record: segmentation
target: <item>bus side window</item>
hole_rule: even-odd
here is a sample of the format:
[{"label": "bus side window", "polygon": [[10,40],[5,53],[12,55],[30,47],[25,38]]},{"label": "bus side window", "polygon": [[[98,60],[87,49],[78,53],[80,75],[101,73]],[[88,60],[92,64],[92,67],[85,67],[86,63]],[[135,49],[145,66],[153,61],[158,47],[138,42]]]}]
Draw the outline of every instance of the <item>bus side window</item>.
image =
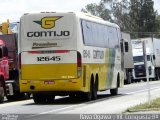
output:
[{"label": "bus side window", "polygon": [[0,58],[2,58],[2,48],[0,48]]}]

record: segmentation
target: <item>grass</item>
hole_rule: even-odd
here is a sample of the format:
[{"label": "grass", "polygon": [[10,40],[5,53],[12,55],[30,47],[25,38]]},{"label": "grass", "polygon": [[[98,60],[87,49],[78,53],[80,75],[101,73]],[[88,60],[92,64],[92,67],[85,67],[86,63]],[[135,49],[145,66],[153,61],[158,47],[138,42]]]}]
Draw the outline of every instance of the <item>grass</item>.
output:
[{"label": "grass", "polygon": [[126,112],[130,112],[139,111],[149,111],[153,110],[156,111],[160,111],[160,98],[158,98],[156,99],[152,101],[151,101],[150,105],[149,103],[140,104],[133,107],[127,109]]}]

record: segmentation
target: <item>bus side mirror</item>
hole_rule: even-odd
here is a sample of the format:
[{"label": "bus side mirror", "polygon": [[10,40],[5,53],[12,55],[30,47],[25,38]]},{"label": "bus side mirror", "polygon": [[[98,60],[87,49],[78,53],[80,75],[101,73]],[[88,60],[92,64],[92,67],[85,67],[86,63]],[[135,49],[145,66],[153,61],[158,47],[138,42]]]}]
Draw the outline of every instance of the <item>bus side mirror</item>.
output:
[{"label": "bus side mirror", "polygon": [[125,42],[125,52],[128,52],[129,50],[128,42]]}]

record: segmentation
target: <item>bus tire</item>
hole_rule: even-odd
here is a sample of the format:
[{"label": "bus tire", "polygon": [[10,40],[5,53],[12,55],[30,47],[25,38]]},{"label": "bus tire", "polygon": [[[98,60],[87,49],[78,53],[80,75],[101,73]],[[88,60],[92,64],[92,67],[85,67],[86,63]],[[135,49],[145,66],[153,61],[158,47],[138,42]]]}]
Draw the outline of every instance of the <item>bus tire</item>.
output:
[{"label": "bus tire", "polygon": [[45,99],[44,95],[38,94],[33,94],[33,99],[36,104],[41,104],[46,102],[46,97]]},{"label": "bus tire", "polygon": [[93,80],[91,80],[90,85],[90,91],[86,93],[84,93],[84,96],[85,100],[90,101],[92,100],[93,96],[93,92],[94,86],[93,88],[94,84]]},{"label": "bus tire", "polygon": [[115,89],[110,89],[111,96],[112,95],[117,95],[118,93],[118,88],[113,88]]},{"label": "bus tire", "polygon": [[47,103],[53,103],[55,100],[55,95],[47,95],[46,98]]},{"label": "bus tire", "polygon": [[98,80],[96,78],[95,84],[93,86],[93,92],[92,99],[95,100],[96,100],[98,95],[97,96],[98,86]]},{"label": "bus tire", "polygon": [[3,103],[4,101],[5,92],[3,80],[4,80],[1,76],[0,81],[0,103]]},{"label": "bus tire", "polygon": [[[70,99],[77,99],[78,96],[78,94],[72,93],[69,94]],[[79,97],[80,99],[81,97]],[[79,96],[81,96],[79,95]]]},{"label": "bus tire", "polygon": [[118,88],[120,85],[120,81],[119,76],[118,74],[117,80],[117,84],[116,88],[110,89],[110,94],[113,95],[117,95],[118,93]]}]

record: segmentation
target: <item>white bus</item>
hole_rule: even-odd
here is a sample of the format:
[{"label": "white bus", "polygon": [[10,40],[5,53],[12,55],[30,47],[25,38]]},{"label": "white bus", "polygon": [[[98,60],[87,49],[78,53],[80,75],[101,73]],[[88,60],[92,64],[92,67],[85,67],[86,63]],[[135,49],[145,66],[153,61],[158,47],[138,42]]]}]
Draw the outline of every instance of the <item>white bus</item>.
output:
[{"label": "white bus", "polygon": [[33,93],[33,98],[35,103],[48,102],[53,101],[56,95],[68,95],[71,97],[75,97],[79,96],[88,100],[97,99],[97,91],[101,91],[105,90],[110,89],[111,94],[116,95],[118,92],[118,87],[123,86],[124,80],[124,75],[123,71],[124,67],[123,58],[123,45],[120,44],[121,40],[121,36],[120,29],[116,24],[105,21],[103,19],[87,14],[83,13],[61,12],[48,13],[26,14],[21,17],[20,24],[19,44],[20,62],[20,88],[21,92],[28,92]]}]

